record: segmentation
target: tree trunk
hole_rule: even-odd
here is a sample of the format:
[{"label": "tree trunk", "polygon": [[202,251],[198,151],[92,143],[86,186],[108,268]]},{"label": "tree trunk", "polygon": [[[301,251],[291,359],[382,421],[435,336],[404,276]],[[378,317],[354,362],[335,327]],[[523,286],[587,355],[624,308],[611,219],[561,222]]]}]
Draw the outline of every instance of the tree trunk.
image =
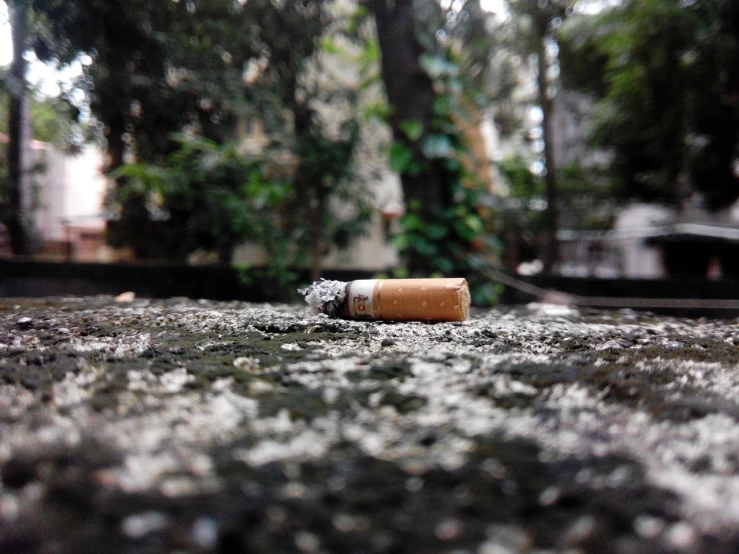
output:
[{"label": "tree trunk", "polygon": [[[723,12],[723,19],[727,29],[734,36],[734,40],[739,40],[739,4],[736,2],[725,2]],[[727,86],[728,90],[728,96],[732,105],[736,106],[739,102],[739,70],[735,63],[728,66],[729,72],[728,82]]]},{"label": "tree trunk", "polygon": [[559,244],[557,239],[558,221],[557,198],[556,167],[553,150],[553,140],[552,117],[553,104],[548,95],[549,82],[548,77],[548,69],[544,39],[542,39],[538,55],[538,71],[537,80],[539,101],[542,112],[542,123],[544,146],[546,195],[547,205],[544,217],[544,239],[543,272],[549,274],[555,272],[559,261]]},{"label": "tree trunk", "polygon": [[106,122],[108,127],[107,142],[108,160],[108,164],[106,168],[106,172],[112,172],[124,165],[125,145],[123,138],[125,131],[125,120],[122,114],[116,114],[110,121]]},{"label": "tree trunk", "polygon": [[[131,194],[121,206],[121,221],[141,221],[141,225],[120,225],[112,221],[106,221],[106,244],[118,248],[122,247],[128,244],[132,245],[135,257],[145,259],[149,257],[148,249],[141,245],[147,243],[148,213],[144,205],[144,200],[138,195]],[[105,170],[109,176],[125,164],[125,144],[123,137],[125,130],[125,120],[122,114],[117,113],[105,121],[107,128],[107,150],[108,158]],[[125,177],[118,177],[114,179],[109,179],[109,186],[115,187],[116,191],[125,185]]]},{"label": "tree trunk", "polygon": [[[395,140],[401,142],[413,151],[416,159],[424,161],[421,146],[429,133],[435,95],[432,81],[420,66],[419,60],[423,50],[414,33],[413,0],[373,0],[370,5],[375,14],[378,38],[380,46],[382,75],[391,111],[390,122]],[[420,216],[427,221],[436,209],[450,204],[452,200],[449,176],[443,172],[422,172],[417,177],[404,173],[401,177],[406,205],[413,201],[418,201]],[[421,136],[415,141],[410,141],[401,128],[401,124],[409,120],[418,121],[424,127]]]},{"label": "tree trunk", "polygon": [[218,262],[223,265],[232,265],[233,261],[234,249],[234,245],[230,243],[221,245],[218,249]]},{"label": "tree trunk", "polygon": [[13,57],[10,69],[9,132],[9,139],[7,155],[9,178],[9,212],[7,224],[12,250],[15,255],[31,255],[35,245],[33,187],[31,182],[30,167],[31,163],[29,147],[30,137],[30,109],[25,80],[27,65],[24,55],[29,13],[29,7],[26,1],[20,0],[15,2],[8,2],[13,48]]},{"label": "tree trunk", "polygon": [[516,273],[520,258],[519,254],[518,241],[520,234],[520,230],[517,225],[511,222],[505,236],[505,259],[507,268],[514,274]]}]

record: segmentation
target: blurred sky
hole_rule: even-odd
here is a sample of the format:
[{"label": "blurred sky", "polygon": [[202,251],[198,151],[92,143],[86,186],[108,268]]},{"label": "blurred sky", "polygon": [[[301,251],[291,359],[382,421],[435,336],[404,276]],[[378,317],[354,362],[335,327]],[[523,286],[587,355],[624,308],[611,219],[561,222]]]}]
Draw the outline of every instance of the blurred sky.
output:
[{"label": "blurred sky", "polygon": [[[32,86],[37,87],[43,95],[51,97],[58,96],[61,91],[61,84],[70,82],[82,73],[82,63],[93,61],[87,56],[74,61],[70,66],[61,68],[57,65],[41,63],[32,52],[27,58],[29,62],[28,79]],[[13,54],[10,28],[6,3],[0,1],[0,66],[6,66],[11,63]]]},{"label": "blurred sky", "polygon": [[12,46],[8,18],[8,13],[6,4],[3,1],[0,5],[0,66],[8,65],[11,61],[12,57]]}]

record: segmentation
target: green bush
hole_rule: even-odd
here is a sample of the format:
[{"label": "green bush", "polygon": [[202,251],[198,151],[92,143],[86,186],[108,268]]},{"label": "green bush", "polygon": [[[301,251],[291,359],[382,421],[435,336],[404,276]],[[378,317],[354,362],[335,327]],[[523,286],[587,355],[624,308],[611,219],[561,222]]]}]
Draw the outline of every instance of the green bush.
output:
[{"label": "green bush", "polygon": [[[276,248],[281,236],[281,210],[293,193],[292,185],[288,182],[263,179],[260,162],[243,156],[234,144],[221,145],[203,138],[187,138],[178,136],[179,148],[169,156],[164,165],[130,164],[122,167],[114,175],[119,181],[108,205],[120,213],[120,219],[115,237],[109,237],[114,245],[130,245],[138,252],[146,252],[146,243],[154,240],[165,246],[162,255],[170,259],[183,260],[192,252],[200,248],[217,251],[221,263],[230,263],[234,248],[241,243],[252,241],[263,245],[269,249]],[[140,232],[141,226],[151,221],[161,221],[163,234],[154,239]]]}]

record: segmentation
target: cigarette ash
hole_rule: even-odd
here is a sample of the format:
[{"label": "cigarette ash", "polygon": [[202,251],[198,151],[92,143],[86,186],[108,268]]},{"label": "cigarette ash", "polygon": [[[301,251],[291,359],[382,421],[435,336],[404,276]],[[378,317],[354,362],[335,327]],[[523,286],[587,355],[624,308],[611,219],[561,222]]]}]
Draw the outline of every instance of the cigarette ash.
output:
[{"label": "cigarette ash", "polygon": [[338,317],[347,293],[347,287],[348,283],[339,281],[322,279],[315,282],[305,289],[298,289],[299,293],[305,296],[305,301],[316,310],[332,317]]}]

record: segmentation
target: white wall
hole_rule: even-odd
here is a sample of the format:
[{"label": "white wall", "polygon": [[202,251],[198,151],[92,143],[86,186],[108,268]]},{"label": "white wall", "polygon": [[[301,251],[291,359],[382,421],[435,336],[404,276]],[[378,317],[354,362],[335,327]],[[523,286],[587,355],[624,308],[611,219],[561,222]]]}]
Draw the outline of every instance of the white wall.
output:
[{"label": "white wall", "polygon": [[[644,236],[634,236],[634,238],[625,238],[619,240],[623,256],[623,276],[629,278],[657,278],[664,277],[665,273],[660,252],[657,248],[651,247],[644,244]],[[671,216],[672,211],[664,207],[647,204],[635,204],[624,209],[618,216],[614,226],[615,231],[637,235],[641,231],[653,225],[658,225],[666,221]]]},{"label": "white wall", "polygon": [[104,158],[101,150],[93,146],[85,146],[79,154],[70,155],[50,145],[45,145],[43,150],[37,150],[46,167],[45,173],[38,177],[40,207],[36,217],[38,229],[46,240],[65,240],[64,222],[73,225],[101,227],[105,224],[102,216],[106,185],[106,180],[102,173]]}]

